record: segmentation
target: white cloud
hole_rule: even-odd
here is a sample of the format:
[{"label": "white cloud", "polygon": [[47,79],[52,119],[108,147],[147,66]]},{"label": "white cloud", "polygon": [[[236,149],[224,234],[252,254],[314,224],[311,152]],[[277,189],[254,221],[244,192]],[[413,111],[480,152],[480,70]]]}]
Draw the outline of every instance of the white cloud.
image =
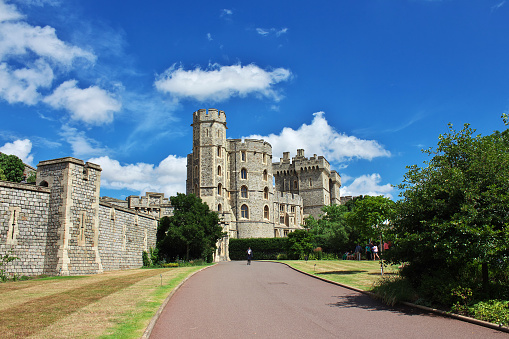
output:
[{"label": "white cloud", "polygon": [[121,103],[112,97],[112,94],[96,86],[92,86],[85,89],[76,88],[77,80],[70,80],[61,84],[50,96],[46,97],[43,101],[54,108],[59,109],[63,108],[69,111],[72,119],[82,121],[91,124],[99,125],[113,122],[113,113],[119,111],[121,107]]},{"label": "white cloud", "polygon": [[224,66],[213,64],[206,69],[197,68],[193,70],[184,70],[181,66],[177,68],[175,64],[156,79],[155,84],[156,88],[162,92],[171,94],[174,98],[193,98],[200,101],[210,100],[214,102],[222,101],[234,96],[246,97],[249,94],[255,94],[271,98],[277,101],[281,98],[274,86],[280,82],[289,80],[291,76],[291,71],[283,68],[278,68],[271,71],[264,70],[253,64],[245,66],[238,65]]},{"label": "white cloud", "polygon": [[40,99],[39,88],[46,88],[50,86],[53,79],[53,71],[47,63],[41,59],[38,59],[27,67],[13,70],[7,63],[0,63],[0,96],[9,103],[24,103],[28,105],[35,105]]},{"label": "white cloud", "polygon": [[89,161],[100,165],[102,169],[101,180],[102,187],[112,189],[127,189],[140,192],[140,195],[150,191],[155,192],[161,192],[168,196],[174,196],[177,192],[185,194],[185,184],[187,173],[186,165],[188,159],[170,155],[156,166],[153,164],[140,163],[132,164],[122,164],[118,161],[105,156],[91,159]]},{"label": "white cloud", "polygon": [[24,163],[32,166],[33,159],[33,155],[30,154],[32,147],[32,142],[28,139],[21,140],[16,140],[13,142],[4,144],[4,146],[0,147],[0,152],[10,155],[15,155],[21,159]]},{"label": "white cloud", "polygon": [[231,16],[233,13],[233,11],[229,9],[223,9],[221,13],[221,16]]},{"label": "white cloud", "polygon": [[[391,184],[380,185],[381,177],[378,173],[374,173],[370,175],[363,175],[354,179],[352,183],[346,186],[343,185],[340,189],[340,196],[356,196],[363,195],[378,196],[382,195],[388,198],[392,198],[391,192],[395,189]],[[342,180],[345,180],[346,176],[342,175]],[[348,179],[352,179],[349,176]]]},{"label": "white cloud", "polygon": [[22,19],[23,15],[17,11],[17,10],[16,6],[4,3],[3,1],[0,1],[0,23],[4,21],[17,20]]},{"label": "white cloud", "polygon": [[265,36],[269,36],[267,35],[273,34],[277,37],[281,36],[283,34],[287,33],[288,29],[287,27],[279,29],[273,28],[268,29],[260,28],[256,28],[256,32],[260,35]]},{"label": "white cloud", "polygon": [[333,127],[328,124],[323,112],[313,113],[314,117],[310,125],[304,124],[296,130],[287,127],[282,130],[280,134],[271,134],[267,136],[252,135],[245,138],[264,139],[272,145],[273,154],[275,159],[282,156],[283,152],[289,151],[294,156],[297,149],[304,149],[307,156],[314,154],[322,155],[330,162],[338,162],[347,161],[353,159],[362,159],[371,160],[376,157],[388,157],[392,154],[375,140],[367,140],[337,132]]},{"label": "white cloud", "polygon": [[213,39],[211,33],[207,33],[207,39],[210,41],[214,40]]},{"label": "white cloud", "polygon": [[73,151],[73,156],[80,158],[103,155],[108,152],[108,149],[101,147],[98,142],[94,140],[87,137],[83,131],[79,131],[75,128],[64,125],[61,130],[60,135],[70,144]]},{"label": "white cloud", "polygon": [[[55,78],[54,74],[58,69],[67,70],[73,66],[77,60],[83,60],[87,63],[94,63],[97,58],[94,54],[81,48],[69,44],[59,39],[54,28],[49,26],[33,26],[25,21],[25,16],[20,13],[14,5],[10,5],[0,0],[0,97],[10,103],[23,103],[29,105],[36,105],[41,99],[40,89],[50,88]],[[41,4],[50,2],[42,1],[33,1],[29,4]]]}]

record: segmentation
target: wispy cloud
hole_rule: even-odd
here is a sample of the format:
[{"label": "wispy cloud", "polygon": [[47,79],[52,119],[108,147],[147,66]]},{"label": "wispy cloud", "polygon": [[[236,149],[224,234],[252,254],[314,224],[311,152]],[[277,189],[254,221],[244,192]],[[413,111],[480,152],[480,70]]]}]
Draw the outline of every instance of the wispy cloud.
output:
[{"label": "wispy cloud", "polygon": [[279,68],[271,70],[265,70],[253,64],[245,66],[240,65],[224,66],[217,64],[211,64],[206,69],[196,68],[193,70],[186,70],[181,66],[177,67],[175,64],[155,79],[155,87],[161,92],[170,94],[175,98],[191,98],[200,101],[204,101],[209,100],[215,102],[223,101],[235,96],[244,97],[250,94],[255,94],[270,98],[277,101],[281,99],[281,94],[273,87],[278,83],[289,80],[291,76],[291,72],[287,69]]},{"label": "wispy cloud", "polygon": [[503,6],[506,2],[506,0],[505,0],[503,1],[502,1],[491,7],[491,11],[493,12],[497,10]]},{"label": "wispy cloud", "polygon": [[274,158],[281,157],[283,153],[287,151],[294,155],[297,149],[304,149],[308,155],[313,154],[323,155],[329,162],[343,162],[355,159],[362,159],[371,160],[377,157],[390,157],[391,153],[387,150],[375,140],[367,140],[337,132],[328,122],[325,118],[324,112],[318,112],[313,114],[314,118],[311,124],[303,124],[296,130],[286,127],[278,134],[271,134],[267,136],[255,135],[249,136],[245,138],[263,139],[269,142],[272,146]]},{"label": "wispy cloud", "polygon": [[287,27],[279,29],[273,28],[266,29],[264,28],[256,28],[256,32],[260,35],[265,36],[274,35],[277,37],[281,36],[283,34],[287,33],[288,29]]},{"label": "wispy cloud", "polygon": [[84,131],[79,131],[75,128],[71,127],[67,125],[63,125],[61,130],[59,134],[69,143],[73,152],[73,156],[78,158],[82,158],[96,156],[101,156],[109,153],[108,149],[100,146],[100,143],[86,136]]},{"label": "wispy cloud", "polygon": [[207,33],[207,39],[210,41],[214,40],[213,39],[211,33]]}]

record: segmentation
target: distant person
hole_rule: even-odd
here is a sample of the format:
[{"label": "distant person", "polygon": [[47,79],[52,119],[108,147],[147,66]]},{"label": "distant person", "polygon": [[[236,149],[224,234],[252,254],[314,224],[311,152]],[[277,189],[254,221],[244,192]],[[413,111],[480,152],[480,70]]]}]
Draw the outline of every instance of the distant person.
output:
[{"label": "distant person", "polygon": [[250,265],[251,263],[252,258],[253,254],[253,253],[250,247],[249,247],[247,251],[247,265]]},{"label": "distant person", "polygon": [[354,250],[355,256],[355,260],[361,260],[361,251],[362,249],[360,245],[358,243],[356,247],[355,248],[355,252]]},{"label": "distant person", "polygon": [[371,260],[372,259],[371,252],[372,254],[371,250],[371,246],[370,244],[366,244],[365,249],[366,256],[367,260]]},{"label": "distant person", "polygon": [[372,249],[373,251],[373,260],[375,260],[375,258],[381,259],[380,258],[378,254],[378,246],[375,244],[374,244]]}]

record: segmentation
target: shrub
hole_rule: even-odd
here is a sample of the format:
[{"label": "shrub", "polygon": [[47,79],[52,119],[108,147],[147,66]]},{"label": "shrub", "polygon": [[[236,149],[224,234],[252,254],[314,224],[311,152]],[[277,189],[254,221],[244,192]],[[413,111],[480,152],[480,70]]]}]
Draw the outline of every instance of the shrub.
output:
[{"label": "shrub", "polygon": [[378,299],[387,304],[392,306],[399,302],[406,301],[410,302],[414,302],[417,298],[417,294],[410,284],[407,279],[399,276],[388,276],[390,277],[385,277],[374,284],[372,291]]},{"label": "shrub", "polygon": [[247,238],[243,239],[230,239],[229,244],[229,255],[231,260],[246,260],[247,256],[246,250],[250,247],[253,251],[253,259],[260,260],[276,260],[279,254],[286,254],[285,250],[287,247],[287,238]]},{"label": "shrub", "polygon": [[509,325],[509,301],[493,300],[486,301],[480,302],[471,307],[468,308],[468,313],[477,319],[497,324],[505,325]]}]

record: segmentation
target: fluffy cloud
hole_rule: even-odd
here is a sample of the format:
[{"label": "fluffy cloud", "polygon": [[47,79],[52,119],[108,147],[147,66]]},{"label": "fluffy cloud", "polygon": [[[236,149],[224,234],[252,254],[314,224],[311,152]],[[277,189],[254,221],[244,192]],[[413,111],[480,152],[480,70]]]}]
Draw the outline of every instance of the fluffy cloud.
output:
[{"label": "fluffy cloud", "polygon": [[112,97],[112,94],[98,87],[94,86],[84,89],[77,88],[77,80],[70,80],[63,83],[49,96],[44,99],[44,102],[57,109],[63,108],[71,112],[71,118],[77,120],[92,124],[98,125],[113,122],[113,113],[120,111],[121,105],[117,100]]},{"label": "fluffy cloud", "polygon": [[80,158],[103,155],[108,152],[108,149],[101,147],[98,142],[94,140],[87,137],[83,131],[79,131],[75,128],[64,125],[60,133],[59,134],[70,144],[73,151],[73,156]]},{"label": "fluffy cloud", "polygon": [[102,169],[101,180],[101,185],[106,188],[113,189],[127,189],[140,192],[142,194],[152,191],[165,193],[168,197],[178,193],[185,193],[185,184],[187,173],[186,166],[188,159],[170,155],[156,166],[152,164],[141,163],[131,164],[122,164],[118,161],[105,156],[91,159],[89,161],[100,165]]},{"label": "fluffy cloud", "polygon": [[263,139],[269,142],[272,146],[273,154],[275,158],[282,156],[283,152],[289,151],[294,156],[297,149],[304,149],[308,155],[313,154],[323,155],[330,162],[341,162],[357,158],[362,159],[371,160],[376,157],[388,157],[392,154],[375,140],[366,140],[340,133],[330,126],[324,116],[324,112],[313,113],[314,117],[310,125],[304,124],[296,130],[289,128],[284,128],[279,135],[271,134],[267,136],[252,135],[245,138]]},{"label": "fluffy cloud", "polygon": [[[363,175],[354,179],[352,183],[348,185],[340,187],[340,192],[341,196],[355,196],[364,195],[377,196],[382,195],[392,199],[391,191],[393,193],[394,187],[390,184],[380,185],[381,181],[381,176],[377,173],[369,175]],[[349,177],[342,175],[342,180],[344,180]]]},{"label": "fluffy cloud", "polygon": [[176,98],[193,98],[200,101],[210,100],[214,102],[222,101],[235,96],[245,97],[249,94],[254,94],[268,97],[277,101],[281,98],[280,94],[274,88],[275,85],[283,81],[289,80],[291,76],[291,71],[283,68],[278,68],[271,71],[264,70],[253,64],[245,66],[237,65],[227,66],[223,66],[216,64],[211,65],[206,69],[197,68],[193,70],[185,70],[181,67],[176,67],[175,64],[156,79],[155,86],[159,91],[170,94]]},{"label": "fluffy cloud", "polygon": [[53,71],[47,63],[40,58],[26,67],[13,70],[7,63],[0,63],[0,96],[10,103],[16,103],[21,102],[30,105],[36,104],[40,100],[39,88],[46,88],[51,85],[53,78]]},{"label": "fluffy cloud", "polygon": [[32,165],[33,159],[33,155],[30,154],[32,147],[32,142],[28,139],[21,140],[16,140],[11,143],[6,143],[4,146],[0,147],[0,152],[10,155],[15,155],[21,159],[25,164]]}]

